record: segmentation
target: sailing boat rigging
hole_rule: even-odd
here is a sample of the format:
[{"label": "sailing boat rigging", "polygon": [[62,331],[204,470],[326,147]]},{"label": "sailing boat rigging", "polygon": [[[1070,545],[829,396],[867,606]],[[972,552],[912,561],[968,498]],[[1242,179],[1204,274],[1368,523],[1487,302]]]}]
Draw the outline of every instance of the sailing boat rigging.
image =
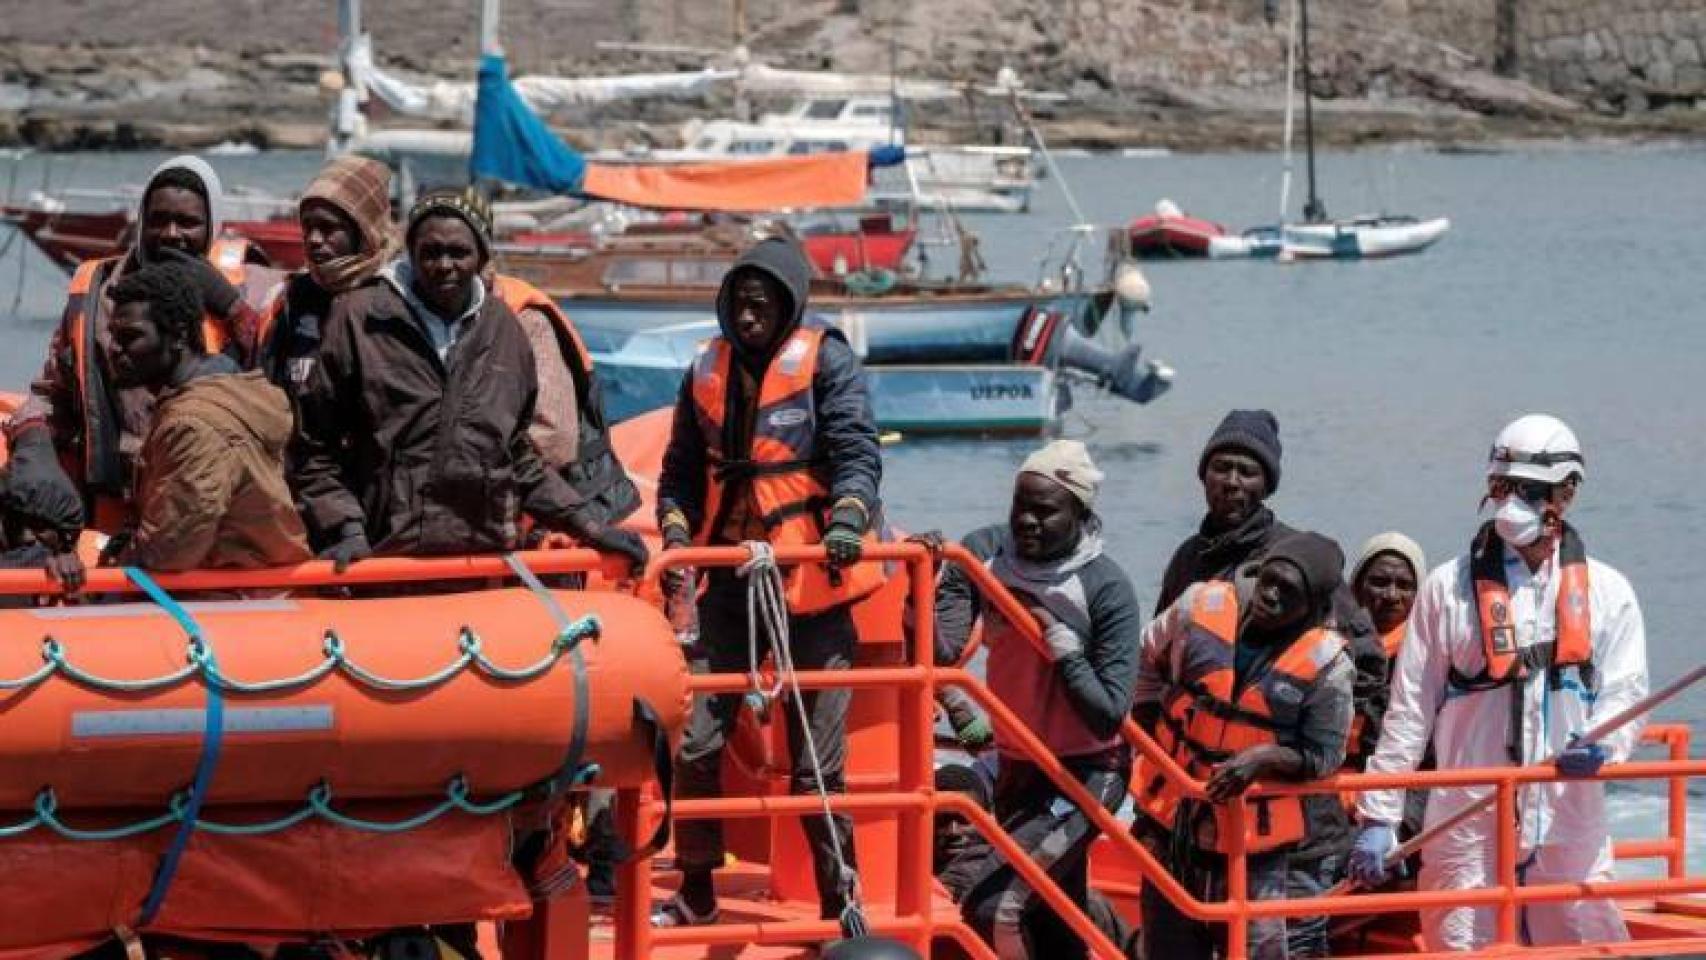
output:
[{"label": "sailing boat rigging", "polygon": [[[1285,111],[1279,223],[1252,228],[1238,235],[1225,235],[1217,225],[1184,217],[1174,209],[1158,207],[1156,215],[1140,218],[1131,227],[1134,242],[1140,238],[1153,243],[1153,234],[1166,235],[1169,253],[1180,248],[1178,240],[1190,226],[1202,224],[1201,237],[1191,237],[1187,254],[1212,258],[1355,259],[1390,256],[1419,252],[1434,243],[1451,228],[1446,217],[1423,220],[1413,216],[1384,214],[1332,220],[1318,187],[1313,104],[1308,0],[1294,0],[1291,10],[1286,55],[1287,94]],[[1299,221],[1289,219],[1296,92],[1302,88],[1306,194]],[[1266,10],[1271,23],[1277,5],[1270,0]]]},{"label": "sailing boat rigging", "polygon": [[[1330,218],[1317,186],[1308,0],[1295,0],[1290,43],[1300,54],[1300,78],[1288,69],[1288,97],[1287,150],[1289,157],[1290,109],[1298,85],[1303,91],[1307,194],[1300,223],[1286,223],[1282,192],[1282,222],[1278,231],[1278,256],[1284,259],[1354,259],[1389,256],[1420,252],[1449,231],[1450,221],[1445,217],[1422,220],[1414,216],[1385,214],[1336,220]],[[1267,231],[1252,231],[1261,234],[1261,239],[1270,242],[1274,239]],[[1252,249],[1251,255],[1261,255],[1267,251]],[[1292,55],[1288,48],[1288,68]]]}]

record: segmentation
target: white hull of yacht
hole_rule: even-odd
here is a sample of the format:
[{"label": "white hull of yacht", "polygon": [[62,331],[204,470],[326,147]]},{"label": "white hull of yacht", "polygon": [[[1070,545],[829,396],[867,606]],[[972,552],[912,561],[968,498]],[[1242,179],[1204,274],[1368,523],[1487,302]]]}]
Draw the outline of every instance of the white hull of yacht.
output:
[{"label": "white hull of yacht", "polygon": [[1419,252],[1434,244],[1450,230],[1449,218],[1422,220],[1405,217],[1367,217],[1316,224],[1293,224],[1283,226],[1280,257],[1292,259],[1362,259],[1395,256]]}]

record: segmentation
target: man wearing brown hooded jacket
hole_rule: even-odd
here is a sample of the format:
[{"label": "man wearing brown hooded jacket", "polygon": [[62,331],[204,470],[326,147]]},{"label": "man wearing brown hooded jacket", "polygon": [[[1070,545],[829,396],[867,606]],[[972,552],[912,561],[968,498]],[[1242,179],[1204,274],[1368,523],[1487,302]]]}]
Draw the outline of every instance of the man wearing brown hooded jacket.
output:
[{"label": "man wearing brown hooded jacket", "polygon": [[146,389],[155,399],[154,415],[137,457],[136,497],[137,525],[119,536],[110,551],[119,563],[163,571],[274,566],[302,562],[311,556],[284,477],[282,459],[292,423],[287,397],[258,371],[240,373],[227,357],[206,354],[201,338],[201,308],[191,274],[179,264],[149,265],[116,281],[109,290],[114,307],[109,361],[118,387]]}]

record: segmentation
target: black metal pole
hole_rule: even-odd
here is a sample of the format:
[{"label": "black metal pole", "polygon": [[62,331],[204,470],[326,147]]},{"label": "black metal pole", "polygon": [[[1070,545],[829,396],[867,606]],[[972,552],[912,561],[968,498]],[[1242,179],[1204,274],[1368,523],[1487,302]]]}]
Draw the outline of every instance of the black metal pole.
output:
[{"label": "black metal pole", "polygon": [[1317,191],[1310,66],[1308,0],[1297,0],[1301,5],[1301,81],[1304,93],[1307,177],[1308,196],[1303,212],[1305,222],[1316,223],[1327,220],[1327,212]]}]

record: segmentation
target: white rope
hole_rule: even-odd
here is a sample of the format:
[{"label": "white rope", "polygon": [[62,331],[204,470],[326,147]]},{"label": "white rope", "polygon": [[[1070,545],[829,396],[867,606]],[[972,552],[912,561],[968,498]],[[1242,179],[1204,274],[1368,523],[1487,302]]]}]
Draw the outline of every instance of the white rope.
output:
[{"label": "white rope", "polygon": [[[823,777],[823,769],[792,656],[784,582],[771,545],[763,541],[748,541],[742,544],[751,558],[737,569],[738,574],[747,578],[748,623],[750,664],[749,675],[755,694],[775,698],[785,686],[790,687],[812,773],[813,783],[822,805],[823,815],[847,904],[841,917],[844,927],[863,928],[864,922],[859,910],[857,875],[848,865]],[[760,659],[759,637],[761,629],[769,642],[777,673],[777,681],[773,689],[766,691],[758,671]]]}]

